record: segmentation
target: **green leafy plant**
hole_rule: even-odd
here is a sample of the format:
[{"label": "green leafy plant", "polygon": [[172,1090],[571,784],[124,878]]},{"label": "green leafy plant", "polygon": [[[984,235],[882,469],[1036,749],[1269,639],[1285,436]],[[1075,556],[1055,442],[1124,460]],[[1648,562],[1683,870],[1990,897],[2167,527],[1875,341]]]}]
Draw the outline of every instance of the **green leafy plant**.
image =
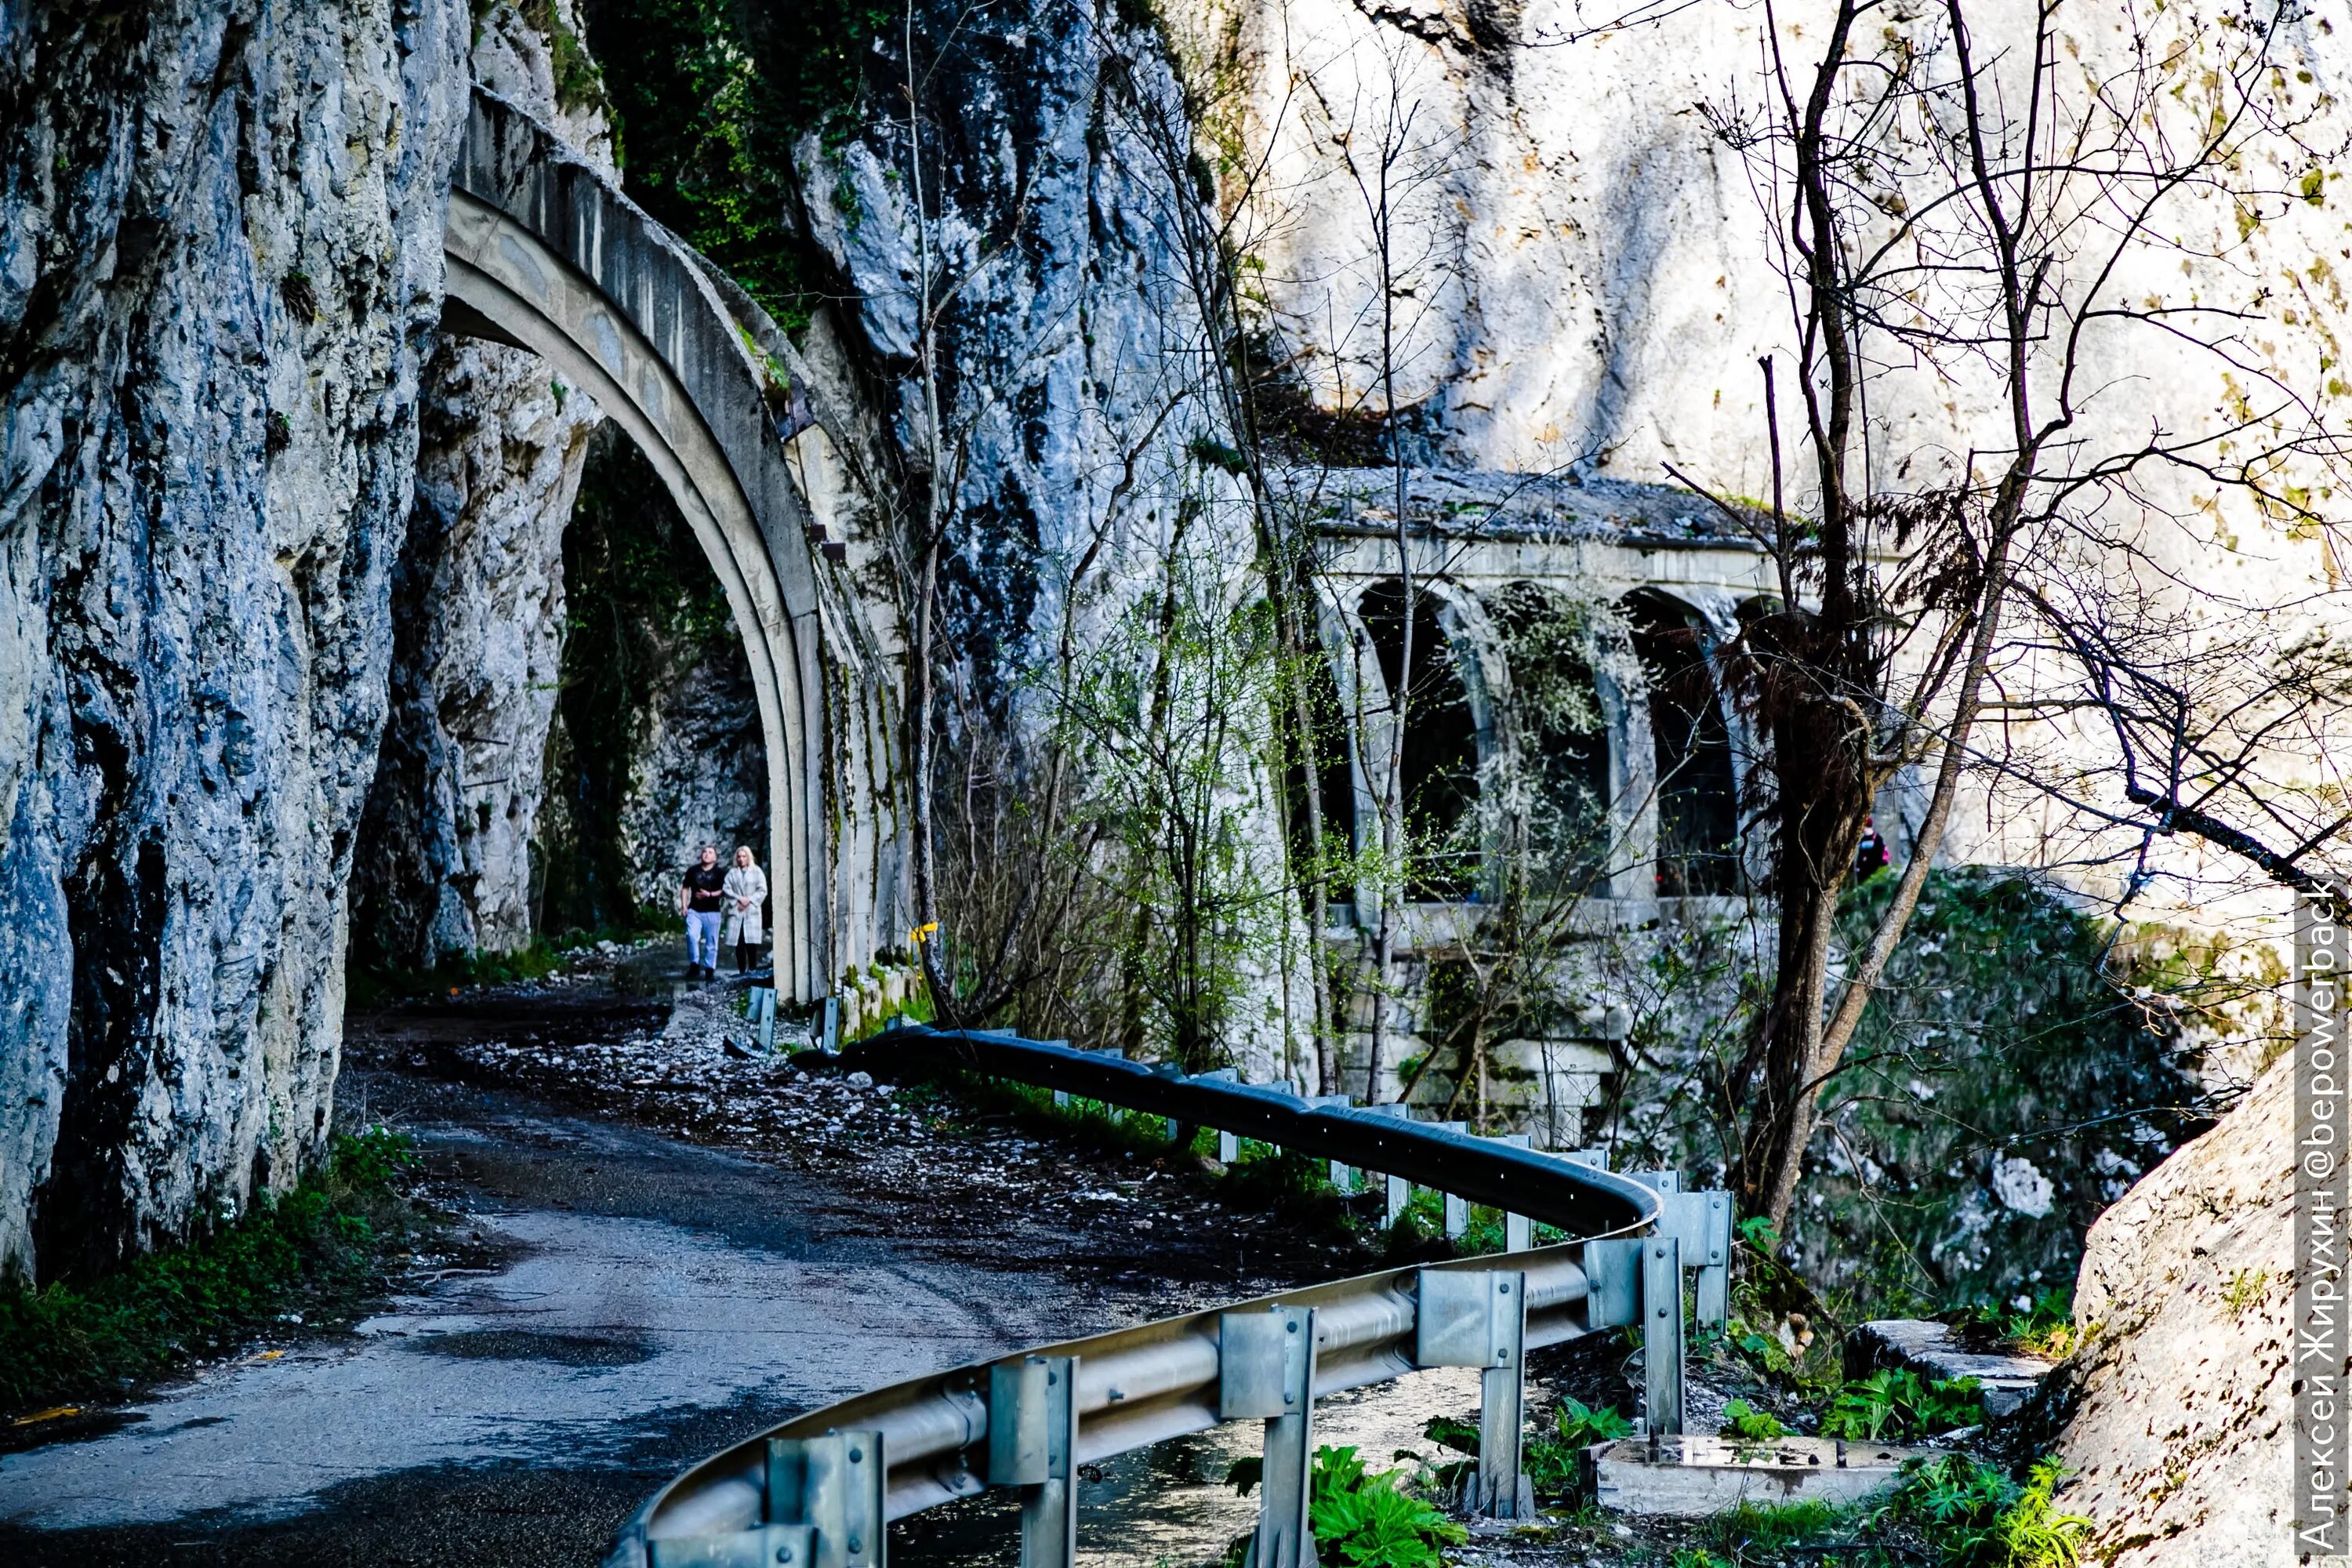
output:
[{"label": "green leafy plant", "polygon": [[2075,1568],[2093,1527],[2089,1519],[2059,1510],[2053,1501],[2054,1490],[2066,1473],[2053,1459],[2035,1462],[2021,1485],[1995,1467],[1953,1453],[1912,1467],[1896,1490],[1872,1516],[1876,1526],[1907,1525],[1919,1531],[1944,1568]]},{"label": "green leafy plant", "polygon": [[1991,1329],[2004,1346],[2029,1353],[2063,1359],[2080,1344],[2081,1333],[2072,1321],[2072,1289],[2062,1286],[2037,1291],[2024,1309],[1979,1304],[1967,1318],[1980,1329]]},{"label": "green leafy plant", "polygon": [[1401,1489],[1406,1473],[1401,1470],[1368,1471],[1354,1447],[1322,1447],[1316,1451],[1308,1513],[1319,1552],[1326,1562],[1341,1562],[1352,1568],[1435,1568],[1444,1562],[1442,1547],[1461,1544],[1467,1539],[1467,1531],[1424,1500]]},{"label": "green leafy plant", "polygon": [[1556,1413],[1554,1436],[1536,1435],[1523,1448],[1523,1468],[1538,1495],[1561,1496],[1574,1494],[1584,1484],[1582,1454],[1593,1445],[1631,1436],[1633,1423],[1612,1407],[1591,1408],[1572,1398],[1564,1398]]},{"label": "green leafy plant", "polygon": [[1823,1436],[1852,1440],[1893,1441],[1932,1435],[1981,1423],[1984,1418],[1980,1389],[1975,1379],[1926,1380],[1907,1369],[1881,1369],[1868,1377],[1847,1382],[1833,1397],[1820,1427]]},{"label": "green leafy plant", "polygon": [[1480,1453],[1480,1434],[1477,1425],[1458,1418],[1441,1415],[1431,1419],[1424,1425],[1423,1438],[1456,1452],[1474,1457]]},{"label": "green leafy plant", "polygon": [[1737,1565],[1766,1561],[1791,1550],[1846,1543],[1852,1533],[1852,1514],[1817,1500],[1776,1504],[1745,1502],[1706,1521],[1705,1535]]},{"label": "green leafy plant", "polygon": [[1571,1397],[1561,1400],[1557,1415],[1559,1441],[1581,1448],[1597,1443],[1620,1439],[1633,1435],[1633,1425],[1629,1419],[1612,1406],[1590,1407]]},{"label": "green leafy plant", "polygon": [[1758,1442],[1775,1441],[1787,1435],[1788,1427],[1769,1413],[1753,1408],[1746,1400],[1733,1399],[1726,1403],[1723,1410],[1726,1430],[1744,1441]]},{"label": "green leafy plant", "polygon": [[1773,1336],[1760,1331],[1742,1318],[1733,1317],[1727,1326],[1726,1339],[1759,1370],[1776,1376],[1784,1375],[1792,1371],[1793,1363],[1782,1343]]}]

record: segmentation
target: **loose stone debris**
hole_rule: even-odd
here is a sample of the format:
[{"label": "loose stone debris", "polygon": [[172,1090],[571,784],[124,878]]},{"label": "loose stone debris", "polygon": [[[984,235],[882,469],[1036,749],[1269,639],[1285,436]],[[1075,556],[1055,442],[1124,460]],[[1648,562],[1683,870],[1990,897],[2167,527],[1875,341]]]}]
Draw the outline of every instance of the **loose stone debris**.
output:
[{"label": "loose stone debris", "polygon": [[1199,1163],[1177,1152],[1097,1148],[1020,1124],[1011,1116],[954,1105],[930,1086],[877,1083],[868,1073],[807,1074],[759,1045],[736,983],[672,989],[664,974],[641,972],[669,958],[663,947],[595,957],[548,980],[404,1005],[355,1024],[346,1050],[356,1068],[391,1065],[524,1092],[855,1186],[857,1202],[818,1210],[833,1235],[902,1236],[904,1215],[919,1213],[927,1247],[1001,1267],[1063,1268],[1085,1259],[1090,1277],[1113,1282],[1152,1280],[1167,1312],[1377,1267],[1378,1258],[1342,1228],[1275,1209],[1238,1206]]}]

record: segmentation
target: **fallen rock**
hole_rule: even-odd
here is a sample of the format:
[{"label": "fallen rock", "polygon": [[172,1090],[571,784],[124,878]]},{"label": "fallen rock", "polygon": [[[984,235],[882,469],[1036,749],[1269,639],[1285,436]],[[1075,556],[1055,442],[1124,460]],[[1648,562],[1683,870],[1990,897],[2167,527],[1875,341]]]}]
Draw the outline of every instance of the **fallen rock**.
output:
[{"label": "fallen rock", "polygon": [[2077,1476],[2059,1498],[2064,1508],[2093,1519],[2098,1532],[2084,1558],[2122,1568],[2264,1568],[2294,1560],[2288,1528],[2289,1320],[2293,1288],[2290,1229],[2293,1193],[2290,1054],[2273,1065],[2242,1103],[2210,1131],[2174,1152],[2099,1218],[2090,1231],[2075,1291],[2075,1321],[2089,1336],[2052,1392],[2069,1415],[2054,1452]]},{"label": "fallen rock", "polygon": [[1858,1379],[1882,1368],[1907,1369],[1927,1377],[1944,1379],[1973,1378],[1980,1384],[1986,1416],[1996,1419],[2013,1414],[2038,1389],[2055,1363],[2040,1358],[2019,1354],[1973,1352],[1964,1348],[1951,1326],[1934,1321],[1899,1319],[1865,1321],[1848,1338],[1844,1349],[1846,1375]]}]

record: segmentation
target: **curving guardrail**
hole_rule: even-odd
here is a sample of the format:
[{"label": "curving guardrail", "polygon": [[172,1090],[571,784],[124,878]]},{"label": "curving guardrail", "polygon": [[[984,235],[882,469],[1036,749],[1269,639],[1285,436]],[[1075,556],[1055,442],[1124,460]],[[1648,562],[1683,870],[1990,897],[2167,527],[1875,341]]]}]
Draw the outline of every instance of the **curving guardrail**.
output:
[{"label": "curving guardrail", "polygon": [[[1482,1369],[1481,1454],[1465,1506],[1497,1517],[1528,1517],[1534,1504],[1519,1467],[1525,1352],[1607,1328],[1639,1325],[1645,1334],[1645,1417],[1654,1434],[1681,1430],[1684,1268],[1697,1268],[1699,1321],[1722,1321],[1729,1248],[1729,1197],[1722,1193],[1683,1194],[1673,1172],[1623,1176],[1512,1142],[1405,1119],[1401,1107],[1365,1108],[1234,1081],[1230,1073],[1198,1076],[1003,1034],[903,1026],[843,1049],[834,1060],[885,1079],[973,1072],[1170,1120],[1173,1134],[1213,1127],[1228,1152],[1244,1137],[1388,1177],[1392,1218],[1409,1184],[1507,1211],[1513,1250],[1436,1265],[1381,1270],[906,1380],[806,1414],[692,1467],[646,1502],[623,1530],[606,1568],[883,1568],[887,1521],[997,1486],[1021,1489],[1023,1568],[1068,1568],[1075,1563],[1076,1467],[1234,1419],[1266,1423],[1260,1521],[1249,1552],[1252,1568],[1309,1568],[1316,1559],[1307,1513],[1317,1398],[1433,1366]],[[1560,1227],[1578,1239],[1537,1248],[1525,1215]]]}]

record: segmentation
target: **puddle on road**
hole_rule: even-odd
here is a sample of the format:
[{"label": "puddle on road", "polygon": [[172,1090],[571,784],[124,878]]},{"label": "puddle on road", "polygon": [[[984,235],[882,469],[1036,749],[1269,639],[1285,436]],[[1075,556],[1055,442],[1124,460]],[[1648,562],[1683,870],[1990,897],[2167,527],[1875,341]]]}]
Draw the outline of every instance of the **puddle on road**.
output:
[{"label": "puddle on road", "polygon": [[[1079,1561],[1092,1568],[1192,1568],[1219,1562],[1231,1541],[1255,1528],[1258,1497],[1239,1497],[1225,1479],[1235,1461],[1261,1453],[1262,1423],[1234,1422],[1101,1462],[1101,1480],[1082,1480],[1078,1511]],[[1401,1448],[1437,1458],[1437,1447],[1421,1436],[1432,1416],[1471,1417],[1479,1401],[1479,1378],[1474,1370],[1439,1370],[1329,1396],[1317,1403],[1314,1439],[1318,1446],[1354,1447],[1374,1469],[1411,1464],[1390,1458]],[[1018,1507],[1011,1493],[1001,1489],[910,1517],[893,1525],[887,1554],[897,1568],[1012,1568],[1019,1560]]]},{"label": "puddle on road", "polygon": [[614,1367],[637,1364],[656,1354],[656,1348],[642,1336],[578,1335],[521,1331],[482,1330],[430,1335],[410,1340],[405,1348],[420,1353],[458,1359],[541,1361],[573,1367]]}]

